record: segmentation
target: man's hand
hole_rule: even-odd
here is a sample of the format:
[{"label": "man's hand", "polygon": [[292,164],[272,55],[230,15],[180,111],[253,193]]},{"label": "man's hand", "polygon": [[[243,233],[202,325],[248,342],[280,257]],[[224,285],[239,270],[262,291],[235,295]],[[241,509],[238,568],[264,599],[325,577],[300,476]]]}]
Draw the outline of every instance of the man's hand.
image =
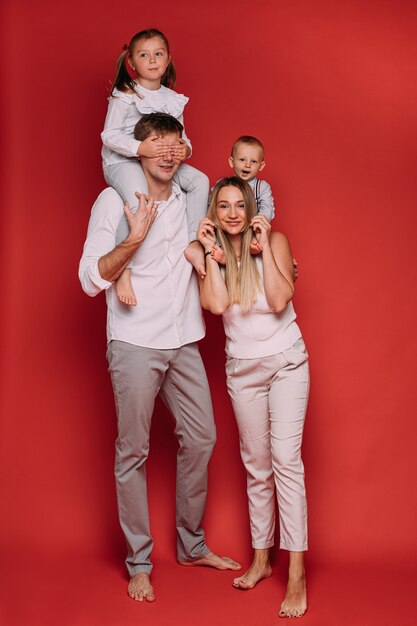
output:
[{"label": "man's hand", "polygon": [[124,211],[130,230],[128,237],[111,251],[98,259],[98,269],[102,278],[110,282],[115,282],[119,277],[128,264],[130,260],[146,237],[157,215],[157,205],[153,198],[137,193],[139,200],[139,206],[135,214],[131,211],[127,202],[124,204]]},{"label": "man's hand", "polygon": [[157,215],[157,204],[153,198],[136,192],[136,195],[139,200],[139,205],[137,211],[134,213],[130,210],[129,203],[125,202],[124,207],[124,211],[130,230],[129,234],[125,242],[128,244],[140,244],[145,238]]}]

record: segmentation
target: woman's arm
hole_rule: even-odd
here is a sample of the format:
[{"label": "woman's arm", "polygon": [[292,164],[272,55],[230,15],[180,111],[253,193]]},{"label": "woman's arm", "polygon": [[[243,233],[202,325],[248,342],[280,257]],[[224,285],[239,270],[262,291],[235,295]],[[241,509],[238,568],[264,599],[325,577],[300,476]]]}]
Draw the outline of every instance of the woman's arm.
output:
[{"label": "woman's arm", "polygon": [[[206,263],[206,275],[203,279],[199,276],[200,299],[202,307],[207,310],[216,315],[221,315],[229,308],[229,299],[227,289],[218,264],[210,254],[205,255]],[[198,229],[198,239],[203,246],[205,253],[210,253],[215,243],[214,228],[214,223],[207,218],[203,218]]]},{"label": "woman's arm", "polygon": [[262,249],[262,257],[264,280],[264,287],[266,299],[271,309],[277,312],[282,312],[292,298],[294,293],[293,274],[293,263],[291,251],[288,240],[284,234],[276,232],[271,233],[271,226],[264,216],[258,215],[252,221],[252,226],[256,232],[259,243]]}]

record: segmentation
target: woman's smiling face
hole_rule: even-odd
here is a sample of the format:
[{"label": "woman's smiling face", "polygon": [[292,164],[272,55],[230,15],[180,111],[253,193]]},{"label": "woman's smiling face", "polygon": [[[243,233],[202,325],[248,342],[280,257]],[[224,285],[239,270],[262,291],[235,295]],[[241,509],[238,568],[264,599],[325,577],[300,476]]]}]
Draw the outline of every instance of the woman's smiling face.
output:
[{"label": "woman's smiling face", "polygon": [[246,229],[248,222],[245,204],[242,192],[236,187],[232,185],[227,185],[220,189],[217,196],[216,213],[220,228],[230,235],[237,235]]}]

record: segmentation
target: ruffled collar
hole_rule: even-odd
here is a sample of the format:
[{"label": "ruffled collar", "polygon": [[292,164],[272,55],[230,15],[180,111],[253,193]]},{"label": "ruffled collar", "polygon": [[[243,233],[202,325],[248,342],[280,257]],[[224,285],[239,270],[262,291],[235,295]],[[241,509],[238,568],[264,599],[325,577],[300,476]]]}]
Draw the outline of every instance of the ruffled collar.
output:
[{"label": "ruffled collar", "polygon": [[161,85],[160,89],[154,90],[149,90],[138,84],[135,89],[139,97],[134,98],[134,103],[136,107],[141,114],[146,114],[154,112],[163,112],[171,115],[177,118],[182,114],[185,106],[188,102],[189,98],[170,89]]}]

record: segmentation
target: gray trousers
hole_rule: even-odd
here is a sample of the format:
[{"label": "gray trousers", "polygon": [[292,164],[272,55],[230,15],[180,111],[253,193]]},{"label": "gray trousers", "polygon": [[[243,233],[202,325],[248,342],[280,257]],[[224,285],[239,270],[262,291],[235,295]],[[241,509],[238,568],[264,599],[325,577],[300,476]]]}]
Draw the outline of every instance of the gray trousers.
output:
[{"label": "gray trousers", "polygon": [[[182,163],[173,178],[186,194],[186,210],[189,242],[196,240],[198,227],[201,220],[206,215],[210,188],[208,177],[204,174],[186,163]],[[140,163],[136,158],[109,165],[104,170],[104,176],[107,183],[117,190],[123,199],[128,201],[131,209],[135,212],[138,206],[138,202],[135,192],[148,194],[148,185]],[[116,234],[116,244],[122,243],[129,233],[129,228],[126,218],[123,216],[118,226]]]},{"label": "gray trousers", "polygon": [[174,417],[175,423],[175,433],[179,443],[177,456],[176,499],[177,553],[179,561],[192,561],[206,555],[208,551],[201,523],[205,509],[207,490],[207,468],[215,442],[215,428],[208,382],[197,344],[193,343],[171,350],[161,350],[145,348],[119,341],[110,341],[107,354],[114,393],[118,422],[118,436],[116,442],[115,472],[119,518],[128,546],[126,564],[130,577],[142,571],[148,573],[153,569],[150,558],[153,542],[150,531],[146,477],[146,462],[149,450],[149,436],[155,399],[158,393]]}]

